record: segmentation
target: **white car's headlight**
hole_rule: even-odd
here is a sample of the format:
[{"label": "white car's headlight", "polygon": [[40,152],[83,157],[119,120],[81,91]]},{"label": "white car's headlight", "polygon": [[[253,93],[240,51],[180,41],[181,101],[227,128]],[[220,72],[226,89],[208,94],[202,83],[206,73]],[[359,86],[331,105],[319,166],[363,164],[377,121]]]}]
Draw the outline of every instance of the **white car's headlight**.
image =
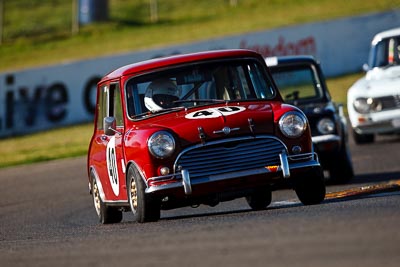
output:
[{"label": "white car's headlight", "polygon": [[160,131],[151,135],[151,136],[148,141],[148,146],[150,153],[154,156],[158,158],[166,158],[172,155],[175,150],[175,141],[172,135],[169,133],[165,131]]},{"label": "white car's headlight", "polygon": [[329,118],[323,118],[318,121],[317,126],[318,132],[325,135],[327,134],[331,134],[335,132],[335,124],[333,120]]},{"label": "white car's headlight", "polygon": [[365,114],[370,112],[374,112],[381,111],[382,109],[382,104],[379,100],[371,98],[358,98],[354,100],[353,104],[354,108],[358,113]]},{"label": "white car's headlight", "polygon": [[291,111],[286,113],[280,118],[279,123],[279,127],[282,133],[287,137],[291,138],[295,138],[299,137],[303,134],[307,127],[307,120],[305,116],[301,113],[296,111]]}]

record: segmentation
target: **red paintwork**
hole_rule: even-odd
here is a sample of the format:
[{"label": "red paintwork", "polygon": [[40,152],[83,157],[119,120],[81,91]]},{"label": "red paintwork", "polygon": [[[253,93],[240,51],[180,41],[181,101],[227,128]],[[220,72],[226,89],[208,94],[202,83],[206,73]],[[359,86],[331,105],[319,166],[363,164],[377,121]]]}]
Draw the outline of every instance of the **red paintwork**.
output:
[{"label": "red paintwork", "polygon": [[[311,137],[309,129],[300,139],[288,139],[281,134],[277,124],[280,117],[289,110],[299,110],[292,106],[283,104],[281,96],[277,93],[276,97],[271,101],[262,100],[258,101],[248,101],[229,103],[229,107],[243,107],[247,110],[233,115],[207,119],[190,120],[184,117],[189,113],[207,108],[224,108],[227,104],[216,104],[152,116],[147,119],[137,120],[137,121],[129,119],[124,111],[124,128],[118,129],[123,135],[115,134],[119,183],[119,194],[115,196],[108,176],[106,162],[106,147],[111,138],[110,136],[105,136],[103,130],[99,130],[95,127],[88,154],[88,175],[92,168],[97,174],[101,182],[104,193],[105,201],[114,201],[127,202],[125,170],[130,162],[134,162],[146,179],[160,175],[159,166],[169,166],[171,170],[175,157],[168,160],[155,159],[149,152],[147,146],[147,140],[152,133],[160,130],[167,129],[175,133],[177,142],[176,154],[187,146],[202,142],[199,137],[198,126],[202,127],[208,140],[218,139],[222,136],[212,132],[216,130],[220,130],[225,126],[241,129],[232,135],[249,135],[248,118],[252,118],[255,125],[255,134],[264,134],[273,135],[284,141],[289,151],[293,145],[301,145],[305,152],[312,152]],[[257,58],[261,64],[265,65],[263,58],[255,52],[244,50],[227,50],[225,51],[217,51],[197,53],[188,55],[180,55],[167,58],[156,59],[124,66],[106,75],[99,83],[99,89],[102,84],[111,80],[118,81],[123,89],[125,81],[135,75],[149,71],[174,65],[204,60],[224,58]],[[122,106],[126,106],[124,95],[122,95]],[[98,114],[96,114],[94,122],[96,122]]]}]

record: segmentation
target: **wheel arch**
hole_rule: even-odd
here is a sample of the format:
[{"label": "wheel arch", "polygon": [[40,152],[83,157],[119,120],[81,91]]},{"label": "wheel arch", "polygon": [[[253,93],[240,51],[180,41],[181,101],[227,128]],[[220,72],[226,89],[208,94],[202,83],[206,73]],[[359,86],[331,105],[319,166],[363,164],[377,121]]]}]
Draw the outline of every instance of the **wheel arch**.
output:
[{"label": "wheel arch", "polygon": [[140,176],[140,177],[143,181],[147,188],[148,186],[148,184],[144,174],[142,170],[136,162],[132,160],[130,160],[127,164],[126,170],[126,174],[125,181],[127,185],[128,183],[128,171],[131,166],[135,169]]},{"label": "wheel arch", "polygon": [[102,184],[101,185],[101,180],[100,180],[96,170],[94,166],[90,166],[89,171],[89,190],[91,195],[93,193],[92,190],[91,186],[93,181],[93,179],[95,179],[97,184],[98,189],[100,194],[100,197],[103,202],[106,202],[105,195]]}]

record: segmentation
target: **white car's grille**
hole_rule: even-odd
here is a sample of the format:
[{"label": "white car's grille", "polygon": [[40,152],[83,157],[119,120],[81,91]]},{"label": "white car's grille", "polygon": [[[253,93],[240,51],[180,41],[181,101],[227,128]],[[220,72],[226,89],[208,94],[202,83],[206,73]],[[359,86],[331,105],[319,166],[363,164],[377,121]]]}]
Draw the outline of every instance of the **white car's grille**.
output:
[{"label": "white car's grille", "polygon": [[400,108],[400,95],[397,95],[395,96],[394,97],[397,108]]},{"label": "white car's grille", "polygon": [[380,102],[382,105],[382,111],[385,110],[395,109],[400,108],[400,95],[396,95],[392,96],[388,96],[376,98],[374,98],[374,102]]},{"label": "white car's grille", "polygon": [[211,175],[216,175],[231,172],[247,170],[273,165],[279,165],[279,154],[286,149],[283,143],[275,137],[266,137],[260,138],[248,137],[250,138],[231,139],[227,139],[190,148],[183,151],[178,157],[175,163],[175,170],[178,171],[182,169],[188,170],[192,179],[198,177],[205,177]]}]

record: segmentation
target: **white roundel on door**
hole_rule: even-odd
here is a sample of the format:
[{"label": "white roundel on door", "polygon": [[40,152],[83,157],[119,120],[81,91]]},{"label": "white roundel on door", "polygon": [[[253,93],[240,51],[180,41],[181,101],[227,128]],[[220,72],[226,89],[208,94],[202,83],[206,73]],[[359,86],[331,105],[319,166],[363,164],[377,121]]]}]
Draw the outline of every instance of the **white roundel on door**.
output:
[{"label": "white roundel on door", "polygon": [[117,166],[116,152],[115,143],[115,136],[114,136],[112,137],[111,137],[107,145],[106,153],[107,169],[108,174],[111,186],[114,193],[117,197],[119,194],[119,182]]}]

